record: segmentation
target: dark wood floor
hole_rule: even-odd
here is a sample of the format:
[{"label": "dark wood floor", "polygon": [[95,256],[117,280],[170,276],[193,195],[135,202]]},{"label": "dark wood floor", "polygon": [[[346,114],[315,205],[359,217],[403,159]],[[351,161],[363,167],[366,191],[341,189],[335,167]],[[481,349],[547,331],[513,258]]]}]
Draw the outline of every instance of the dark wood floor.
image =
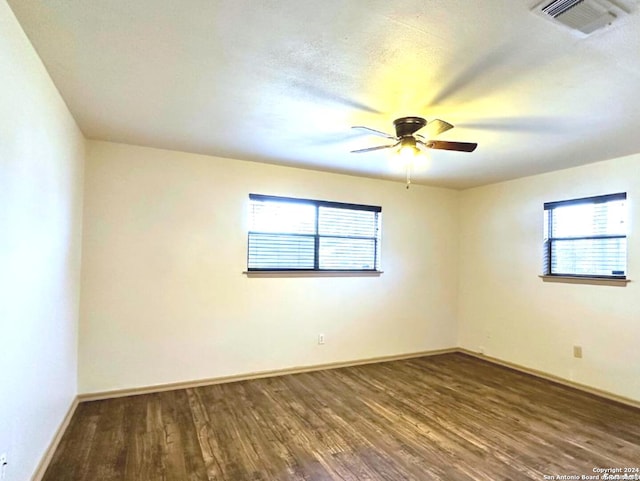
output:
[{"label": "dark wood floor", "polygon": [[241,481],[278,480],[543,480],[545,475],[594,475],[593,467],[640,467],[640,411],[460,354],[449,354],[440,356],[346,368],[101,401],[80,404],[46,474],[44,481],[95,481],[118,480],[136,481],[209,480]]}]

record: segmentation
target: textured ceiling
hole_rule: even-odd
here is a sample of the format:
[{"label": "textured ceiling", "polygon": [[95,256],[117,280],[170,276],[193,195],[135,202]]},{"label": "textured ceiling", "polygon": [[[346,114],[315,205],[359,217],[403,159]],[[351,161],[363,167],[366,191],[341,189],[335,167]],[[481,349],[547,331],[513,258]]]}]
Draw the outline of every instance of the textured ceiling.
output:
[{"label": "textured ceiling", "polygon": [[412,181],[424,184],[464,188],[640,152],[640,17],[638,10],[585,39],[528,11],[535,1],[521,0],[231,0],[217,1],[195,0],[8,0],[85,135],[90,138],[375,177],[403,179],[389,150],[350,155],[349,150],[383,144],[386,140],[351,130],[353,124],[393,132],[392,120],[403,115],[443,119],[457,126],[439,139],[479,142],[475,153],[433,151]]}]

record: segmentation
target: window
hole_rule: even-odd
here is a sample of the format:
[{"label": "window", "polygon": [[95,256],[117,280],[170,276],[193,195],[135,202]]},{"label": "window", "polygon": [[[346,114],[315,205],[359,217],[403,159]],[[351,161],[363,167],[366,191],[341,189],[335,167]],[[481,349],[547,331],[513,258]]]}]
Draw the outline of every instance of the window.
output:
[{"label": "window", "polygon": [[608,195],[548,203],[544,203],[544,275],[613,278],[626,279],[626,266],[627,250],[625,205],[626,201],[626,192]]},{"label": "window", "polygon": [[296,270],[313,271],[378,271],[380,264],[380,233],[381,207],[250,194],[250,201],[248,247],[248,271]]}]

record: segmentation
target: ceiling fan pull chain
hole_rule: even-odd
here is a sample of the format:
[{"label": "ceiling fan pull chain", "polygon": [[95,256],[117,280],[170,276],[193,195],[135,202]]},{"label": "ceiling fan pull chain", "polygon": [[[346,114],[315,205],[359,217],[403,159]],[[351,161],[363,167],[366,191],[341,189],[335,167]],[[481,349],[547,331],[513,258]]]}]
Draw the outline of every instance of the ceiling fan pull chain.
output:
[{"label": "ceiling fan pull chain", "polygon": [[406,189],[408,190],[410,186],[411,182],[411,172],[412,162],[410,162],[407,164],[406,171]]}]

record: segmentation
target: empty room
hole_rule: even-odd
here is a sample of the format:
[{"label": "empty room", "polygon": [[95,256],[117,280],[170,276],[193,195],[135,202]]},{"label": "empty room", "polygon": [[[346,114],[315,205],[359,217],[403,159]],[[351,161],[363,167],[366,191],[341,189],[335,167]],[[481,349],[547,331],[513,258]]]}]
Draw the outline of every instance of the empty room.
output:
[{"label": "empty room", "polygon": [[357,481],[640,480],[640,0],[263,0],[54,0],[0,0],[0,481]]}]

